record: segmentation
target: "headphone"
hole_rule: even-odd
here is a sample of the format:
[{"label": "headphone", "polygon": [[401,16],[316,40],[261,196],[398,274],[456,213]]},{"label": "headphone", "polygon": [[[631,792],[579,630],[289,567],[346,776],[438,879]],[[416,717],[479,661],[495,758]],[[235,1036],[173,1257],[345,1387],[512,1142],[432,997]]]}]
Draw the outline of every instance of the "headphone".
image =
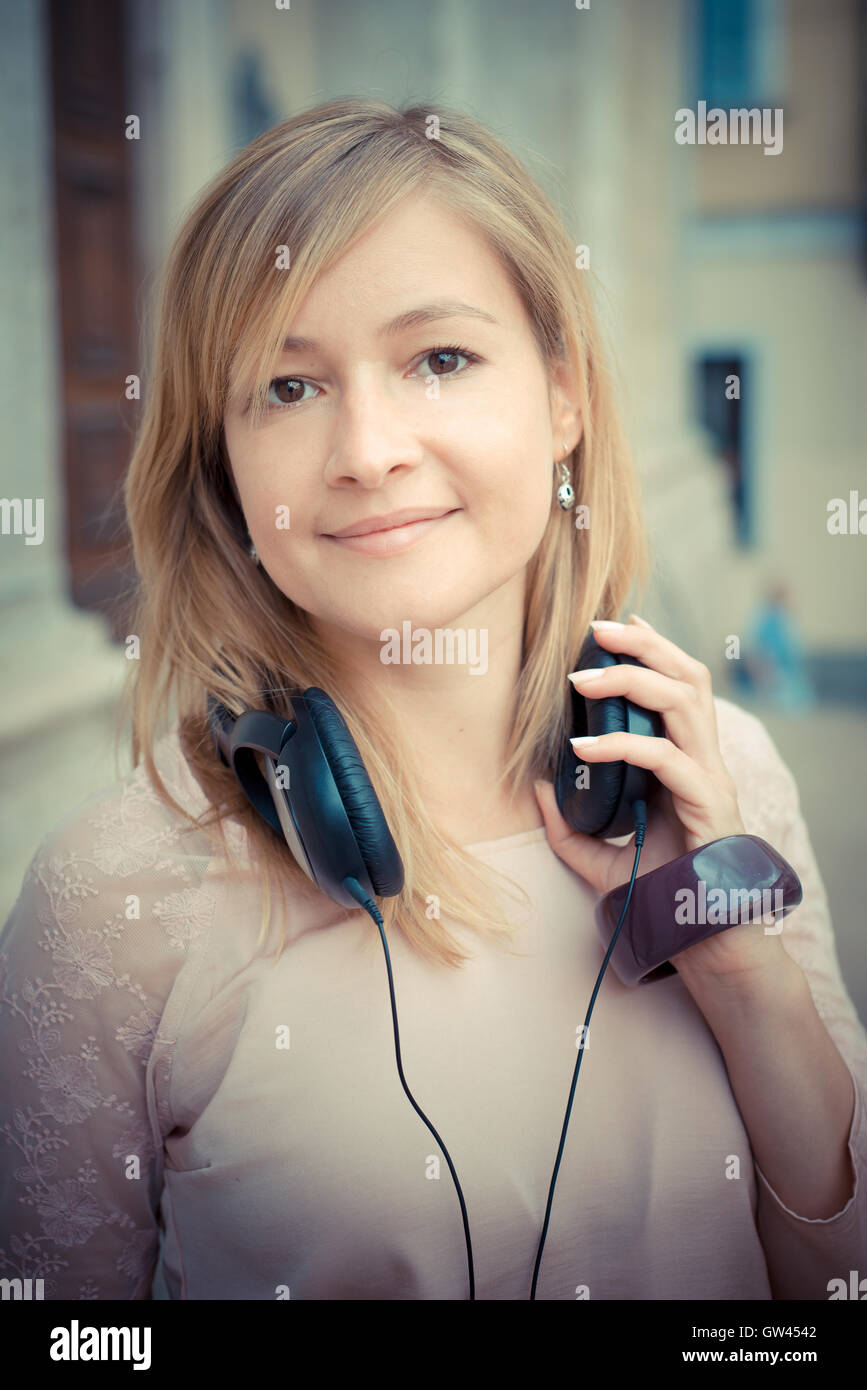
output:
[{"label": "headphone", "polygon": [[[294,718],[285,718],[268,711],[248,710],[236,718],[210,694],[208,698],[209,724],[222,761],[232,768],[251,805],[286,841],[293,857],[312,882],[340,906],[357,907],[359,895],[344,883],[349,876],[370,896],[398,896],[405,882],[402,862],[358,749],[336,705],[323,690],[313,686],[290,697]],[[563,752],[552,779],[560,812],[572,829],[603,838],[616,838],[634,830],[633,802],[647,802],[657,779],[649,771],[621,761],[595,764],[588,786],[578,789],[574,773],[575,755],[570,746]],[[571,686],[571,708],[573,737],[621,732],[665,736],[661,716],[617,695],[590,700]],[[635,657],[607,651],[590,634],[584,644],[575,671],[624,664],[642,665]],[[265,777],[260,770],[256,754],[263,755]]]},{"label": "headphone", "polygon": [[[312,687],[290,695],[292,718],[250,708],[236,718],[212,695],[208,695],[208,719],[216,749],[259,815],[284,839],[297,864],[316,887],[344,908],[364,907],[378,927],[386,959],[398,1074],[408,1099],[441,1148],[457,1189],[467,1249],[470,1300],[475,1298],[473,1260],[468,1218],[460,1183],[444,1142],[415,1100],[403,1074],[391,963],[381,915],[373,898],[398,896],[404,885],[403,864],[358,749],[337,706],[322,689]],[[553,784],[560,812],[573,830],[608,839],[635,832],[636,857],[620,918],[601,967],[585,1018],[584,1039],[595,1000],[629,905],[643,842],[648,801],[660,783],[650,771],[621,761],[594,764],[586,786],[576,784],[574,750],[567,744],[554,772]],[[621,732],[664,737],[663,718],[620,695],[588,699],[571,686],[571,718],[575,737]],[[534,1269],[530,1299],[534,1299],[543,1248],[584,1047],[578,1053]],[[597,645],[591,631],[583,646],[575,670],[641,663],[631,656],[610,652]]]}]

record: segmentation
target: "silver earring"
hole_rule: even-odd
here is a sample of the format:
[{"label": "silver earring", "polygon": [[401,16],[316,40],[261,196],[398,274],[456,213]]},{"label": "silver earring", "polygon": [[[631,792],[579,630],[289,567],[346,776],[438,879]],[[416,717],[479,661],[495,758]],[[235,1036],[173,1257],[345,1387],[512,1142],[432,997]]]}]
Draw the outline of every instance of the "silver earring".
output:
[{"label": "silver earring", "polygon": [[248,552],[251,559],[255,565],[260,565],[260,559],[254,543],[253,543],[251,539]]},{"label": "silver earring", "polygon": [[564,459],[560,461],[561,476],[562,480],[557,492],[557,501],[561,509],[565,511],[571,510],[575,503],[575,493],[571,481],[570,474],[565,462],[565,456],[568,452],[568,446],[564,444]]}]

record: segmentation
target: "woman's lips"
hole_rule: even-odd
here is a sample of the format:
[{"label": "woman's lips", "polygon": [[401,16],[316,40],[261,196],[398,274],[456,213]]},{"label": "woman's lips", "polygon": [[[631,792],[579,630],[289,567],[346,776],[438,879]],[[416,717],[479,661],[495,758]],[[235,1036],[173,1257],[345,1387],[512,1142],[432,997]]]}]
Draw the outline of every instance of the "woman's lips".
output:
[{"label": "woman's lips", "polygon": [[453,510],[439,517],[416,521],[358,536],[341,537],[327,536],[323,537],[334,544],[370,555],[382,555],[400,553],[408,549],[433,529],[447,520],[455,514]]}]

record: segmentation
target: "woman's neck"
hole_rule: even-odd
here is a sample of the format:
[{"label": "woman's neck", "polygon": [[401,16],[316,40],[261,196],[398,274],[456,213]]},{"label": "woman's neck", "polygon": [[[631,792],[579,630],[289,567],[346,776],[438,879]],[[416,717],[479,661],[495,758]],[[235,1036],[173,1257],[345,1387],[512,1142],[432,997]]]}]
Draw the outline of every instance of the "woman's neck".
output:
[{"label": "woman's neck", "polygon": [[[522,658],[523,605],[523,575],[519,575],[460,618],[431,630],[416,623],[394,626],[395,639],[389,647],[387,638],[375,644],[332,628],[322,632],[332,654],[339,652],[348,691],[359,677],[387,689],[389,705],[415,752],[428,812],[439,826],[459,843],[500,838],[544,825],[531,785],[518,789],[512,801],[501,783]],[[486,670],[477,658],[481,653],[486,653]],[[382,651],[397,659],[383,662]],[[413,662],[413,650],[424,659]]]}]

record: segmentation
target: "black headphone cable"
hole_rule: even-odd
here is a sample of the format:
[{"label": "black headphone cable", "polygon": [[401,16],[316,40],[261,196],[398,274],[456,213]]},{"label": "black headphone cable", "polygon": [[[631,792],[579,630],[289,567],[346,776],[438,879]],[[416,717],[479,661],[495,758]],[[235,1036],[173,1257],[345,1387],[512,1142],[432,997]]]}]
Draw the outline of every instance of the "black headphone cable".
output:
[{"label": "black headphone cable", "polygon": [[467,1254],[469,1286],[469,1300],[475,1300],[474,1270],[470,1230],[466,1205],[455,1167],[444,1142],[413,1096],[404,1075],[401,1057],[397,1013],[391,962],[382,917],[375,903],[364,891],[356,879],[348,877],[343,880],[343,885],[370,915],[377,925],[385,954],[392,1016],[395,1051],[398,1073],[403,1089],[413,1107],[432,1134],[444,1155],[456,1188],[462,1216]]},{"label": "black headphone cable", "polygon": [[534,1267],[530,1296],[530,1300],[535,1300],[540,1266],[551,1213],[555,1186],[563,1153],[579,1071],[587,1042],[589,1023],[599,989],[621,929],[630,901],[645,836],[646,824],[646,806],[644,801],[636,800],[632,805],[635,823],[635,856],[627,893],[617,926],[608,947],[592,993],[582,1030],[581,1042],[574,1070],[559,1145],[549,1188],[545,1216]]},{"label": "black headphone cable", "polygon": [[[543,1226],[536,1257],[529,1300],[534,1300],[543,1250],[549,1224],[555,1187],[563,1152],[579,1072],[591,1016],[603,977],[619,935],[630,901],[646,830],[646,804],[637,799],[632,806],[635,823],[635,856],[627,893],[617,926],[608,947],[591,996],[582,1032],[582,1043],[575,1066],[557,1154],[550,1184]],[[467,1255],[470,1300],[475,1300],[475,1285],[471,1238],[466,1205],[456,1170],[444,1142],[413,1096],[404,1075],[400,1050],[399,1031],[392,969],[382,916],[375,903],[354,877],[348,876],[343,880],[343,886],[368,913],[377,925],[384,950],[387,970],[397,1068],[402,1087],[410,1102],[441,1148],[456,1188],[462,1217]]]}]

